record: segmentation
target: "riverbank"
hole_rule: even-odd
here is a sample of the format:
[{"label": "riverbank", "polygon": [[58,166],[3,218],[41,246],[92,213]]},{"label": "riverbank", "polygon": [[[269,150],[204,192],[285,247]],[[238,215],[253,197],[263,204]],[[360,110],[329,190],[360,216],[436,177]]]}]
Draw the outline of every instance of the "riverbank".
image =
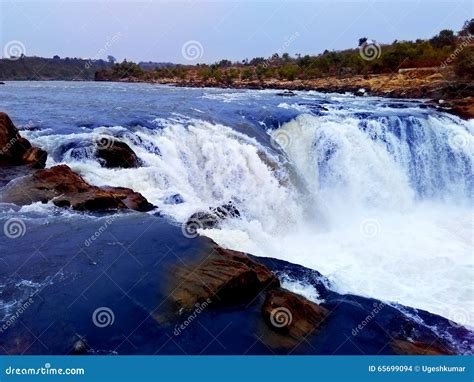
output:
[{"label": "riverbank", "polygon": [[[119,82],[142,82],[171,85],[179,87],[206,87],[244,89],[277,89],[293,91],[303,90],[308,91],[312,90],[327,93],[351,93],[361,96],[376,96],[392,98],[421,99],[429,100],[428,104],[436,108],[459,116],[464,119],[474,118],[474,86],[470,81],[457,79],[450,71],[434,69],[424,70],[415,69],[403,71],[399,73],[370,75],[366,76],[356,75],[348,77],[329,77],[305,80],[295,80],[291,81],[272,78],[259,80],[235,80],[231,82],[218,81],[213,78],[204,80],[196,74],[184,79],[175,77],[144,80],[131,77],[122,78]],[[109,81],[104,77],[97,77],[97,81]],[[291,92],[285,92],[283,96],[292,96]]]}]

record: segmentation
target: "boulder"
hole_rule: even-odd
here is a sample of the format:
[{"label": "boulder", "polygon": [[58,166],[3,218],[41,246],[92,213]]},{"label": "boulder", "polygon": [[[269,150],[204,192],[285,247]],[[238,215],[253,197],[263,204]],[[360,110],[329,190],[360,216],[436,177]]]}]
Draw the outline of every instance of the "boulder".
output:
[{"label": "boulder", "polygon": [[227,203],[217,207],[209,208],[209,211],[199,211],[191,215],[191,216],[187,221],[185,226],[186,232],[192,236],[197,234],[197,229],[210,229],[216,227],[219,223],[221,221],[228,218],[236,218],[240,217],[240,212],[232,202],[231,200]]},{"label": "boulder", "polygon": [[48,154],[43,150],[32,146],[30,142],[26,139],[21,137],[18,130],[6,113],[0,112],[0,166],[9,166],[28,165],[34,168],[44,168]]},{"label": "boulder", "polygon": [[189,309],[197,303],[202,303],[210,300],[214,306],[228,306],[252,301],[261,293],[269,289],[280,287],[279,281],[270,270],[243,253],[223,248],[214,243],[212,247],[213,251],[205,256],[204,260],[187,267],[179,267],[175,273],[177,285],[171,295],[180,308]]},{"label": "boulder", "polygon": [[70,207],[75,210],[92,211],[112,209],[132,209],[140,211],[149,211],[154,207],[140,194],[126,188],[116,187],[101,188],[88,184],[84,179],[74,172],[66,165],[60,165],[47,169],[38,170],[32,174],[12,180],[2,190],[1,201],[23,205],[39,201],[44,203],[51,201],[58,207]]},{"label": "boulder", "polygon": [[96,143],[96,155],[101,161],[104,167],[111,168],[132,168],[139,167],[139,159],[133,150],[125,142],[119,141],[111,137],[103,137]]},{"label": "boulder", "polygon": [[319,329],[329,312],[326,308],[308,300],[302,296],[281,288],[268,290],[262,309],[262,314],[265,322],[271,330],[281,335],[287,337],[280,342],[282,346],[291,346],[302,341],[306,337]]},{"label": "boulder", "polygon": [[392,341],[391,346],[393,350],[396,354],[403,355],[450,355],[454,353],[450,350],[437,341],[430,343],[426,343],[419,341],[413,341],[403,340],[397,339]]}]

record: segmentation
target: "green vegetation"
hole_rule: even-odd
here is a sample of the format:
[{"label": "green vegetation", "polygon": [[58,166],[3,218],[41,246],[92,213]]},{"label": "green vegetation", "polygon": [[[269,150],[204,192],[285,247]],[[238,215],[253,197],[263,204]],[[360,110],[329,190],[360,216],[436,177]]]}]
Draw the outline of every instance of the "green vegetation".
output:
[{"label": "green vegetation", "polygon": [[182,65],[174,65],[152,71],[139,71],[129,63],[115,64],[111,70],[105,70],[98,73],[98,79],[111,80],[118,80],[124,78],[143,80],[196,80],[211,84],[218,83],[229,85],[238,80],[243,81],[259,81],[271,79],[289,81],[314,79],[331,76],[344,77],[359,75],[394,73],[403,68],[437,67],[451,65],[455,68],[455,73],[462,77],[472,76],[472,40],[474,25],[474,19],[466,22],[461,30],[457,33],[450,30],[443,30],[428,40],[404,41],[395,41],[391,44],[380,45],[364,37],[358,39],[358,48],[335,52],[326,51],[316,56],[303,56],[291,57],[287,52],[281,55],[275,54],[269,58],[257,57],[250,60],[246,59],[241,62],[234,62],[224,59],[214,64]]},{"label": "green vegetation", "polygon": [[441,67],[451,66],[459,77],[466,78],[472,77],[473,67],[474,19],[466,21],[461,31],[457,33],[450,30],[443,30],[428,40],[404,41],[395,41],[391,44],[380,45],[365,37],[359,38],[357,48],[340,51],[326,51],[316,56],[307,55],[292,57],[287,53],[275,54],[268,58],[260,57],[234,62],[224,59],[214,64],[181,65],[148,63],[134,63],[127,60],[117,64],[114,56],[109,56],[107,61],[99,60],[89,61],[78,59],[61,59],[56,56],[52,59],[32,57],[22,57],[15,60],[0,59],[0,80],[17,79],[75,79],[160,81],[200,81],[211,84],[218,83],[229,85],[237,81],[259,81],[271,79],[289,81],[315,79],[331,76],[346,77],[357,75],[367,76],[371,74],[396,73],[400,68]]},{"label": "green vegetation", "polygon": [[94,60],[94,61],[75,58],[67,58],[61,59],[58,55],[52,58],[30,57],[23,56],[12,59],[0,59],[0,80],[94,80],[95,73],[96,71],[109,68],[111,64],[102,60]]}]

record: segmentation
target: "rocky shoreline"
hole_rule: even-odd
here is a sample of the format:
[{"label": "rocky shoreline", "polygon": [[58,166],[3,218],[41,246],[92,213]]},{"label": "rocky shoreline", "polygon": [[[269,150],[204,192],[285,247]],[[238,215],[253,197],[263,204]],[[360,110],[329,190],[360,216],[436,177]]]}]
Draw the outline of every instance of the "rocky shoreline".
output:
[{"label": "rocky shoreline", "polygon": [[[269,89],[289,91],[316,91],[326,93],[351,93],[358,96],[377,96],[391,98],[418,99],[426,100],[428,106],[451,113],[465,119],[474,118],[474,85],[470,82],[457,79],[453,74],[445,70],[420,70],[415,69],[404,71],[400,73],[370,75],[366,76],[356,75],[342,78],[338,77],[329,77],[307,80],[295,80],[291,81],[276,79],[250,80],[235,80],[230,83],[213,79],[204,80],[195,75],[189,79],[171,78],[164,78],[147,81],[131,77],[124,78],[118,82],[141,82],[170,85],[180,87],[191,87],[202,88],[207,87],[237,89],[254,89],[258,90]],[[96,81],[110,81],[105,77],[96,77]],[[290,92],[281,95],[291,96]]]}]

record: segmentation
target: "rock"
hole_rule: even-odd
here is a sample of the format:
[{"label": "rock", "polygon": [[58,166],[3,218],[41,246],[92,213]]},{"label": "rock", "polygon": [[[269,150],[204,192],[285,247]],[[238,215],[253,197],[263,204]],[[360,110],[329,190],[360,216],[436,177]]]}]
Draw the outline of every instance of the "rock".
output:
[{"label": "rock", "polygon": [[203,211],[199,211],[195,213],[190,217],[186,223],[186,232],[192,236],[197,235],[196,231],[199,229],[210,229],[216,227],[219,223],[221,221],[228,218],[236,218],[240,217],[240,212],[230,200],[229,203],[227,203],[218,207],[210,208],[209,212]]},{"label": "rock", "polygon": [[263,317],[270,329],[286,337],[290,341],[281,340],[282,347],[288,344],[290,347],[295,343],[301,342],[307,336],[319,329],[326,317],[329,311],[325,308],[312,302],[301,296],[284,289],[280,288],[268,291],[266,297],[262,310]]},{"label": "rock", "polygon": [[184,198],[179,194],[174,194],[169,196],[163,201],[167,204],[180,204],[184,203]]},{"label": "rock", "polygon": [[111,137],[103,137],[96,143],[96,157],[102,160],[104,166],[110,168],[132,168],[139,167],[139,159],[133,150],[125,142],[119,141]]},{"label": "rock", "polygon": [[296,96],[296,93],[290,90],[284,90],[286,91],[276,93],[277,96],[281,96],[288,97]]},{"label": "rock", "polygon": [[207,255],[204,260],[189,267],[180,267],[177,271],[177,286],[171,294],[179,308],[189,309],[197,303],[201,303],[210,300],[213,306],[232,305],[249,302],[256,298],[260,292],[281,286],[279,281],[268,268],[255,261],[245,254],[240,252],[225,249],[214,243],[212,253]]},{"label": "rock", "polygon": [[398,340],[392,340],[391,346],[395,353],[401,355],[451,355],[454,353],[449,349],[436,341],[430,344],[418,341]]},{"label": "rock", "polygon": [[79,338],[73,345],[72,349],[70,353],[72,355],[83,355],[87,354],[90,347],[87,343],[86,339],[80,336],[78,336]]},{"label": "rock", "polygon": [[130,209],[145,212],[153,210],[155,207],[154,205],[148,202],[148,200],[139,193],[134,191],[131,189],[123,187],[102,187],[102,190],[108,191],[112,193],[117,197]]},{"label": "rock", "polygon": [[67,165],[60,165],[47,169],[38,170],[32,174],[12,180],[2,190],[1,201],[23,205],[39,201],[45,203],[51,200],[58,207],[70,207],[75,210],[90,211],[113,209],[124,209],[128,208],[140,211],[149,211],[152,207],[141,194],[137,193],[130,189],[117,187],[100,188],[89,184],[81,177],[70,169]]},{"label": "rock", "polygon": [[48,154],[43,150],[32,146],[30,142],[26,139],[21,137],[18,130],[6,113],[0,113],[0,166],[9,166],[28,165],[34,168],[44,168]]}]

